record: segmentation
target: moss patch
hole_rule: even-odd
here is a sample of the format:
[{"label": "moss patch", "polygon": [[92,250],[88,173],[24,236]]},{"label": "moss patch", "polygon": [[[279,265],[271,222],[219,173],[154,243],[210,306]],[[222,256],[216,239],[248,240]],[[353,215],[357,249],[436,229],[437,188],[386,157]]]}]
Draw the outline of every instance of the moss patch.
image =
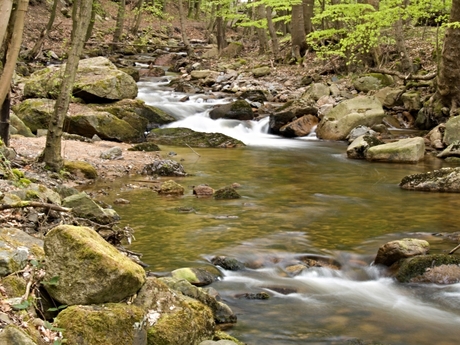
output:
[{"label": "moss patch", "polygon": [[77,175],[82,174],[85,178],[90,179],[96,179],[98,175],[96,169],[90,164],[86,162],[80,161],[65,161],[64,164],[64,169],[68,171],[73,174]]},{"label": "moss patch", "polygon": [[430,268],[443,265],[448,265],[452,264],[459,265],[460,263],[460,257],[454,255],[434,254],[432,255],[418,256],[408,260],[403,263],[398,271],[396,275],[396,279],[401,282],[409,283],[412,279],[425,273],[427,268]]}]

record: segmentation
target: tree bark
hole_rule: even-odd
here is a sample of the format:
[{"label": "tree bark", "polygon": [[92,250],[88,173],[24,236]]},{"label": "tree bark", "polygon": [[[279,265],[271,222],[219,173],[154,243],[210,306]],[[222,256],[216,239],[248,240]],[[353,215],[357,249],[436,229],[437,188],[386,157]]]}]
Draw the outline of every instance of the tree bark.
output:
[{"label": "tree bark", "polygon": [[2,0],[0,3],[0,45],[2,45],[7,31],[8,25],[12,10],[13,2],[13,0]]},{"label": "tree bark", "polygon": [[43,30],[42,30],[38,39],[31,50],[27,55],[27,58],[31,60],[35,59],[38,55],[45,40],[48,36],[52,28],[56,15],[58,3],[60,3],[60,0],[54,0],[50,15],[50,17],[47,24]]},{"label": "tree bark", "polygon": [[[450,115],[457,115],[457,109],[460,103],[460,87],[459,83],[460,77],[460,28],[453,26],[449,26],[446,31],[437,80],[437,91],[434,98],[440,100],[444,106],[450,107]],[[450,15],[450,23],[460,22],[460,0],[453,0]]]},{"label": "tree bark", "polygon": [[91,37],[95,22],[97,5],[98,1],[99,0],[93,0],[91,15],[90,22],[87,29],[85,37],[85,45]]},{"label": "tree bark", "polygon": [[182,0],[178,0],[179,12],[181,31],[182,39],[189,57],[193,57],[194,53],[187,35],[185,25],[185,12],[184,12]]},{"label": "tree bark", "polygon": [[295,56],[298,61],[300,57],[304,55],[307,49],[305,29],[304,23],[303,12],[303,8],[301,4],[292,6],[291,21],[292,25],[291,32],[291,37],[292,51],[296,52],[295,55],[299,52],[300,56]]},{"label": "tree bark", "polygon": [[225,36],[225,24],[222,12],[222,6],[220,3],[216,8],[216,21],[217,31],[216,36],[217,40],[218,50],[220,53],[227,45],[227,44]]},{"label": "tree bark", "polygon": [[314,6],[315,0],[304,0],[302,1],[303,11],[303,17],[304,21],[305,33],[307,35],[313,31],[312,19],[314,15]]},{"label": "tree bark", "polygon": [[7,21],[7,23],[14,23],[12,29],[11,40],[9,41],[9,45],[4,45],[7,47],[4,52],[6,56],[3,69],[1,72],[0,81],[0,102],[1,106],[0,131],[1,138],[7,146],[9,142],[9,95],[12,77],[16,66],[16,62],[19,54],[24,26],[25,18],[28,6],[28,0],[18,0],[17,9],[12,13],[15,17],[14,22]]},{"label": "tree bark", "polygon": [[266,13],[268,29],[271,37],[272,43],[272,50],[275,61],[278,60],[279,56],[279,44],[277,35],[272,19],[272,9],[269,5],[266,8]]},{"label": "tree bark", "polygon": [[49,168],[55,171],[60,171],[63,165],[63,161],[61,151],[61,141],[65,117],[67,113],[78,66],[82,49],[85,42],[85,36],[88,27],[91,14],[93,0],[74,0],[73,5],[73,18],[72,41],[60,89],[60,92],[57,98],[53,115],[50,121],[47,135],[45,148],[41,156],[41,158]]},{"label": "tree bark", "polygon": [[[267,37],[265,28],[259,27],[257,27],[257,34],[259,41],[259,55],[261,55],[265,54],[267,47]],[[266,17],[265,10],[265,5],[261,4],[257,6],[257,20],[261,20]]]},{"label": "tree bark", "polygon": [[114,32],[112,42],[112,50],[115,50],[117,45],[120,41],[122,35],[124,23],[125,14],[126,0],[120,0],[117,16],[115,31]]}]

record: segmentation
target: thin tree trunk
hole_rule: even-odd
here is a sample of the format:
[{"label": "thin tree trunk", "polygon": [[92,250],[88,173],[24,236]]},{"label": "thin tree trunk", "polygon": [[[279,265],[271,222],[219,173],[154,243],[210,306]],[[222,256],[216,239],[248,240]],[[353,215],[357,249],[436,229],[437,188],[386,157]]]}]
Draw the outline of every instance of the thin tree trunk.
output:
[{"label": "thin tree trunk", "polygon": [[3,142],[4,145],[8,147],[9,145],[9,128],[10,110],[11,102],[10,95],[8,92],[5,99],[2,104],[0,111],[0,137]]},{"label": "thin tree trunk", "polygon": [[45,148],[40,158],[45,162],[47,166],[54,171],[61,171],[63,164],[63,160],[61,152],[61,141],[63,130],[63,125],[68,109],[82,49],[85,42],[85,36],[89,23],[92,7],[93,0],[74,0],[73,5],[73,23],[71,47],[69,53],[61,85],[59,94],[56,101],[53,115],[50,121],[47,135]]},{"label": "thin tree trunk", "polygon": [[10,17],[12,12],[13,0],[1,0],[0,5],[0,45],[2,44],[6,34]]},{"label": "thin tree trunk", "polygon": [[227,45],[225,35],[225,25],[223,16],[221,10],[222,12],[222,6],[219,4],[216,9],[217,13],[216,21],[217,31],[216,35],[217,40],[218,50],[220,53]]},{"label": "thin tree trunk", "polygon": [[310,34],[313,30],[312,19],[314,15],[314,6],[315,0],[303,0],[302,2],[303,10],[303,14],[305,31],[306,35]]},{"label": "thin tree trunk", "polygon": [[201,7],[201,0],[195,0],[194,17],[195,20],[199,20],[200,13]]},{"label": "thin tree trunk", "polygon": [[185,14],[184,12],[182,0],[178,0],[179,12],[180,19],[181,33],[182,37],[188,56],[191,57],[194,55],[193,50],[190,44],[190,42],[187,35],[185,25]]},{"label": "thin tree trunk", "polygon": [[266,8],[266,13],[268,29],[271,37],[272,43],[272,48],[273,54],[275,61],[278,60],[279,56],[279,44],[278,39],[274,25],[272,19],[272,9],[269,5]]},{"label": "thin tree trunk", "polygon": [[124,23],[125,14],[126,0],[120,0],[117,16],[115,31],[113,35],[112,44],[112,50],[116,49],[117,45],[120,41],[122,35]]},{"label": "thin tree trunk", "polygon": [[[28,0],[19,0],[17,6],[16,10],[12,13],[15,17],[11,40],[7,49],[5,62],[0,79],[0,104],[2,105],[2,109],[6,109],[4,103],[7,99],[10,91],[11,82],[19,53],[22,40],[25,18],[28,6]],[[5,142],[9,141],[8,135],[9,127],[9,111],[7,115],[5,112],[5,118],[2,117],[0,125],[0,132],[2,135],[1,139]]]},{"label": "thin tree trunk", "polygon": [[91,37],[95,22],[96,14],[97,4],[99,0],[93,0],[91,15],[90,21],[85,37],[85,45]]},{"label": "thin tree trunk", "polygon": [[[267,47],[267,39],[266,32],[265,28],[257,27],[257,34],[259,41],[259,55],[261,55],[265,54]],[[265,5],[261,4],[257,6],[257,19],[261,20],[266,17],[265,12]]]},{"label": "thin tree trunk", "polygon": [[32,60],[34,59],[38,56],[40,52],[45,39],[47,39],[50,31],[51,31],[56,15],[58,3],[60,3],[60,0],[54,0],[50,15],[50,17],[47,24],[43,30],[42,30],[38,39],[31,50],[27,55],[28,60]]},{"label": "thin tree trunk", "polygon": [[137,3],[136,9],[137,13],[136,14],[135,23],[132,29],[131,28],[131,33],[134,35],[136,35],[139,29],[141,23],[143,11],[143,8],[144,0],[139,0],[138,5]]}]

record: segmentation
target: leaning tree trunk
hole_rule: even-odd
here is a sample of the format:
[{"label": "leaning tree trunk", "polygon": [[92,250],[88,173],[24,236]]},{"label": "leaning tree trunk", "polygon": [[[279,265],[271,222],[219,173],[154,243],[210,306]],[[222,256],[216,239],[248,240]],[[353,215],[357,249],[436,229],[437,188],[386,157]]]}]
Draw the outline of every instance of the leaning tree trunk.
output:
[{"label": "leaning tree trunk", "polygon": [[139,29],[141,23],[143,10],[144,0],[139,0],[136,6],[136,11],[135,23],[132,28],[131,31],[131,33],[136,36]]},{"label": "leaning tree trunk", "polygon": [[13,0],[2,0],[0,3],[0,45],[2,45],[4,39],[6,34],[10,17],[12,10],[13,4]]},{"label": "leaning tree trunk", "polygon": [[54,0],[50,15],[50,17],[46,26],[42,30],[38,39],[35,43],[33,47],[27,55],[27,59],[31,60],[35,59],[39,54],[41,50],[43,44],[45,40],[48,36],[50,31],[51,31],[56,16],[57,8],[58,4],[62,1],[58,0]]},{"label": "leaning tree trunk", "polygon": [[271,37],[272,43],[272,50],[275,61],[277,61],[279,57],[279,44],[277,34],[272,19],[272,8],[269,6],[267,6],[266,9],[267,24],[269,32]]},{"label": "leaning tree trunk", "polygon": [[67,113],[82,49],[85,42],[85,36],[88,27],[91,14],[92,4],[93,0],[74,0],[73,5],[73,11],[72,15],[73,23],[71,47],[69,52],[61,85],[59,94],[56,100],[54,112],[49,124],[45,148],[40,158],[44,161],[47,167],[54,171],[60,171],[63,165],[63,161],[61,151],[61,141],[64,121]]},{"label": "leaning tree trunk", "polygon": [[85,36],[85,44],[87,43],[90,38],[91,38],[95,22],[96,16],[97,6],[98,0],[93,0],[91,15],[90,22],[87,29]]},{"label": "leaning tree trunk", "polygon": [[[450,115],[458,115],[458,107],[460,104],[460,89],[459,85],[460,75],[460,29],[457,25],[447,27],[445,37],[437,80],[437,91],[434,98],[441,101],[444,106],[450,107]],[[450,15],[450,23],[460,22],[460,0],[453,0]]]},{"label": "leaning tree trunk", "polygon": [[[9,112],[10,102],[9,95],[11,82],[15,68],[21,45],[25,19],[29,1],[27,0],[18,0],[17,7],[14,13],[9,11],[10,15],[15,15],[14,22],[10,22],[8,17],[7,23],[13,25],[10,39],[7,45],[3,46],[3,40],[2,43],[2,49],[6,49],[3,52],[6,56],[0,78],[0,103],[1,107],[0,116],[0,137],[7,147],[9,144]],[[9,6],[4,7],[2,2],[0,8],[8,10]],[[4,38],[9,35],[3,34]],[[3,13],[0,17],[3,18]]]}]

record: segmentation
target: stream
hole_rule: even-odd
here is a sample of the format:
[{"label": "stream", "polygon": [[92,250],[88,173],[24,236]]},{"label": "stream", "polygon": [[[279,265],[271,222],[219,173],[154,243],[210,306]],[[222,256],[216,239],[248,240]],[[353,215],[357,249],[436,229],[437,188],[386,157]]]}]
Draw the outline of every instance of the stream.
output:
[{"label": "stream", "polygon": [[[204,132],[220,132],[243,141],[248,146],[237,149],[213,149],[162,147],[162,155],[175,155],[171,158],[180,162],[191,176],[173,179],[187,189],[183,197],[164,197],[150,190],[129,187],[136,181],[146,180],[144,176],[116,181],[105,201],[110,203],[118,197],[129,199],[130,205],[114,205],[115,210],[122,216],[122,225],[134,227],[136,239],[128,249],[143,253],[142,260],[149,265],[148,270],[162,274],[181,267],[209,265],[210,258],[218,255],[233,257],[243,262],[257,263],[259,268],[236,271],[222,271],[223,278],[212,285],[238,317],[238,322],[226,332],[249,344],[279,345],[372,343],[409,345],[432,344],[443,345],[458,344],[460,337],[460,284],[444,286],[397,283],[371,265],[379,247],[389,241],[408,237],[424,239],[431,243],[431,253],[445,253],[457,245],[432,234],[459,231],[457,213],[460,207],[460,199],[457,194],[426,193],[401,190],[397,185],[404,176],[448,166],[444,161],[430,157],[417,164],[390,164],[351,160],[346,157],[346,143],[321,141],[313,135],[300,139],[287,139],[267,134],[268,119],[257,122],[249,121],[211,120],[207,114],[213,106],[229,99],[206,100],[202,95],[190,95],[190,101],[179,102],[185,95],[170,91],[164,78],[150,79],[139,83],[139,98],[173,115],[178,121],[168,126],[185,127]],[[323,268],[313,268],[295,276],[286,271],[286,267],[305,255],[319,255],[333,258],[343,266],[339,271]],[[205,183],[217,190],[233,183],[239,183],[238,192],[243,198],[232,200],[215,200],[211,198],[196,198],[192,193],[193,186]],[[238,298],[242,294],[267,292],[271,298],[264,300]]]}]

